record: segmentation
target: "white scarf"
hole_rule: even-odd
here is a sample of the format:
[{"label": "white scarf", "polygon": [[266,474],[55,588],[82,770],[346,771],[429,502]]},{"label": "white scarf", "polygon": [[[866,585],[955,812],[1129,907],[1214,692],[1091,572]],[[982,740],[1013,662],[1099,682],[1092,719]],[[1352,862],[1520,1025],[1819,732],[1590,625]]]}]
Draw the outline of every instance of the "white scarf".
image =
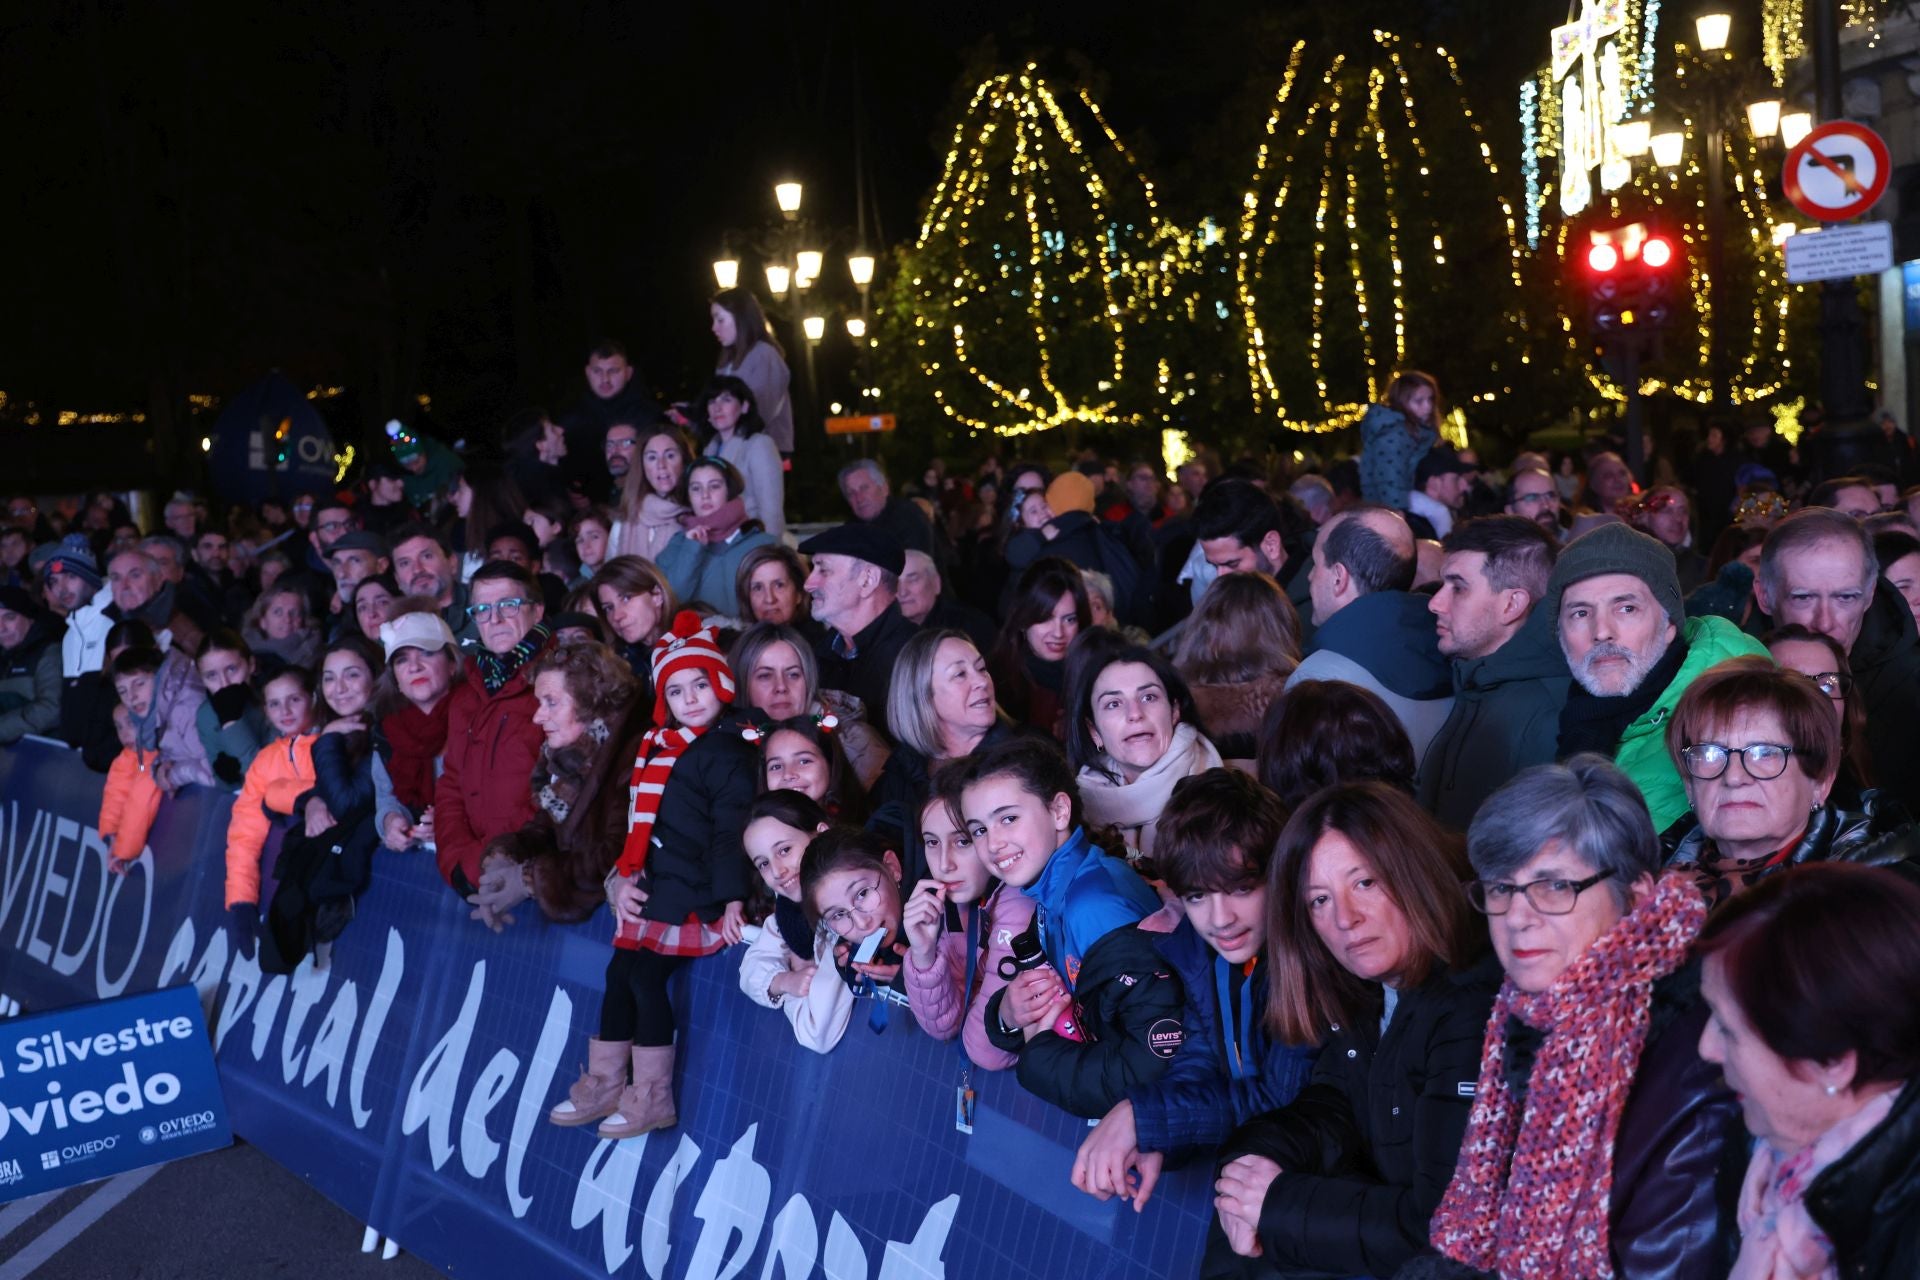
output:
[{"label": "white scarf", "polygon": [[1189,724],[1177,724],[1171,744],[1163,756],[1133,781],[1113,781],[1115,774],[1124,778],[1119,765],[1109,756],[1103,756],[1098,766],[1083,767],[1077,779],[1087,821],[1094,826],[1111,825],[1118,829],[1128,845],[1144,857],[1153,852],[1155,827],[1170,798],[1173,787],[1184,778],[1222,766],[1222,760],[1212,743]]}]

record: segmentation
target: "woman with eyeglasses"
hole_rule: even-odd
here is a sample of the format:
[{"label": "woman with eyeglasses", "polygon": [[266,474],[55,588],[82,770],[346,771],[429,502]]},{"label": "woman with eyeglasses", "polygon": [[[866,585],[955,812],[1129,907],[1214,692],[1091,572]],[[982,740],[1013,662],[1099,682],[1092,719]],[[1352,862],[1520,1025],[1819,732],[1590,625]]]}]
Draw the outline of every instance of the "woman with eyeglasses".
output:
[{"label": "woman with eyeglasses", "polygon": [[1708,1016],[1690,950],[1706,919],[1707,904],[1690,875],[1660,872],[1660,846],[1643,799],[1628,775],[1602,756],[1578,755],[1565,764],[1530,767],[1490,797],[1469,828],[1470,900],[1488,919],[1492,943],[1505,975],[1488,1023],[1470,1119],[1452,1180],[1430,1225],[1431,1242],[1442,1256],[1403,1276],[1522,1275],[1532,1280],[1682,1280],[1724,1276],[1714,1179],[1738,1104],[1714,1064],[1702,1060],[1697,1047]]},{"label": "woman with eyeglasses", "polygon": [[1830,636],[1799,624],[1777,628],[1762,638],[1779,667],[1808,676],[1827,699],[1839,722],[1842,755],[1829,801],[1841,810],[1871,812],[1881,800],[1865,739],[1865,702],[1852,696],[1854,684],[1851,663],[1845,647]]},{"label": "woman with eyeglasses", "polygon": [[[1696,875],[1710,903],[1716,904],[1780,870],[1800,863],[1836,860],[1884,864],[1904,861],[1913,852],[1915,832],[1903,811],[1896,817],[1891,806],[1881,819],[1834,805],[1831,795],[1841,760],[1841,732],[1828,695],[1812,680],[1754,656],[1720,662],[1697,679],[1680,699],[1666,736],[1691,804],[1691,813],[1666,833],[1670,866]],[[1880,829],[1891,821],[1901,824],[1896,831]]]}]

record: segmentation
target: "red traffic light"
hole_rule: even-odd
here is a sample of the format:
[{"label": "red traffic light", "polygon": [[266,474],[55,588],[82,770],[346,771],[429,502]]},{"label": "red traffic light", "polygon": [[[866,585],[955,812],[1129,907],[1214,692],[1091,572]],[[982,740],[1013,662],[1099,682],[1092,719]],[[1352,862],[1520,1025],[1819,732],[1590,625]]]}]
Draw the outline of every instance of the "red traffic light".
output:
[{"label": "red traffic light", "polygon": [[1590,248],[1587,257],[1588,267],[1595,272],[1604,274],[1612,271],[1619,265],[1620,257],[1618,250],[1610,243],[1597,243]]},{"label": "red traffic light", "polygon": [[1673,256],[1673,249],[1670,241],[1662,237],[1654,236],[1648,238],[1641,247],[1639,256],[1642,263],[1651,268],[1659,269],[1668,265]]}]

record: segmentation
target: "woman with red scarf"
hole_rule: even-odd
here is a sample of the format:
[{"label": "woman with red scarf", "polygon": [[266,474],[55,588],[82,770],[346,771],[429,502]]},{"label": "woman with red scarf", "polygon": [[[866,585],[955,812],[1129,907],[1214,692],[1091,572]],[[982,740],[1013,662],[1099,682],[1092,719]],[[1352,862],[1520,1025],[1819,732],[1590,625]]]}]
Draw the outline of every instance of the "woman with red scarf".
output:
[{"label": "woman with red scarf", "polygon": [[433,812],[435,783],[440,770],[448,730],[449,694],[462,665],[454,636],[430,601],[420,609],[396,614],[379,628],[387,666],[379,683],[378,706],[382,712],[374,738],[375,822],[383,845],[396,852],[434,844]]},{"label": "woman with red scarf", "polygon": [[1485,914],[1505,977],[1489,1020],[1471,1117],[1452,1182],[1431,1222],[1430,1241],[1442,1256],[1409,1263],[1402,1276],[1498,1275],[1505,1280],[1705,1280],[1726,1274],[1717,1228],[1714,1178],[1738,1106],[1716,1066],[1697,1050],[1708,1015],[1691,949],[1706,919],[1706,903],[1693,875],[1660,871],[1660,848],[1645,804],[1631,780],[1604,757],[1585,755],[1526,770],[1492,796],[1469,828],[1470,901]]}]

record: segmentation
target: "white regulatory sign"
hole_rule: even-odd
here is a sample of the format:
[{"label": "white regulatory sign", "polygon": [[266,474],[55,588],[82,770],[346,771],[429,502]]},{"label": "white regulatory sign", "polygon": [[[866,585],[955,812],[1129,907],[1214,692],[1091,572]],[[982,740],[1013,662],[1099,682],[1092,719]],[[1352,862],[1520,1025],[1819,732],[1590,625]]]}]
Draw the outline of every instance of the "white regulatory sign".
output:
[{"label": "white regulatory sign", "polygon": [[1787,237],[1783,242],[1787,278],[1790,283],[1800,284],[1880,273],[1893,265],[1892,226],[1884,221],[1829,227],[1816,232],[1805,232]]}]

